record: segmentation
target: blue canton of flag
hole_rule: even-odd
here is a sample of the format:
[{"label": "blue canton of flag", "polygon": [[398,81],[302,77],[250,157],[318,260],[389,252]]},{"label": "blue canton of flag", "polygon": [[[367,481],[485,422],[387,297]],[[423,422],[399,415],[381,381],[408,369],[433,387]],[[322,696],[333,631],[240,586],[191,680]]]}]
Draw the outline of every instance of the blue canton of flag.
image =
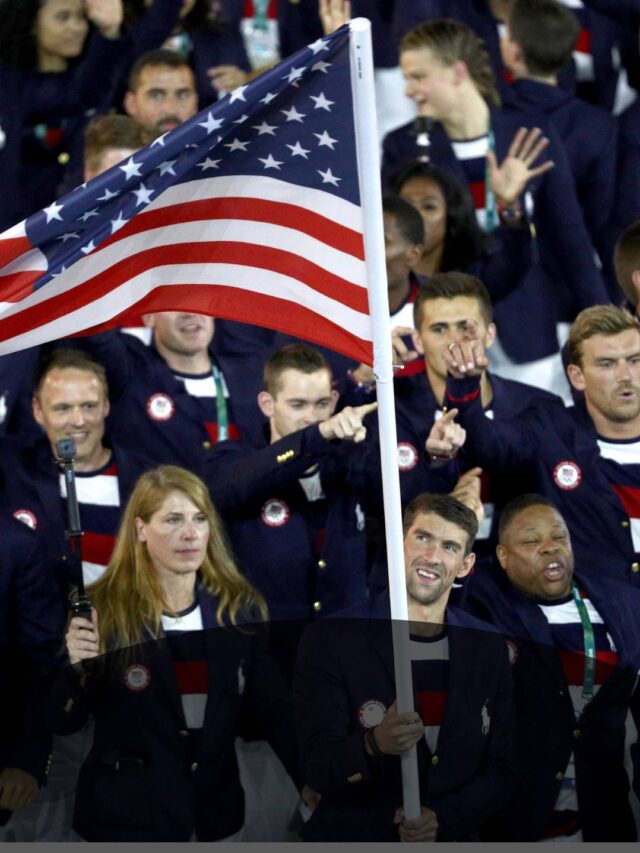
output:
[{"label": "blue canton of flag", "polygon": [[361,359],[370,360],[370,338],[351,85],[350,35],[348,26],[313,43],[137,153],[0,236],[0,353],[86,330],[112,326],[128,316],[152,310],[191,310],[264,325],[321,342]]}]

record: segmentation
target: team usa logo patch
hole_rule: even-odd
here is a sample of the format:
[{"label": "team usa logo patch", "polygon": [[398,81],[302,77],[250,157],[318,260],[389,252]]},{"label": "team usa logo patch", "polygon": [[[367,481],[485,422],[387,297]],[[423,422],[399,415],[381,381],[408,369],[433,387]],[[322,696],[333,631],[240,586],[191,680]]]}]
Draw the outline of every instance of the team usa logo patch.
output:
[{"label": "team usa logo patch", "polygon": [[13,512],[13,517],[34,530],[37,529],[38,525],[37,519],[33,512],[27,509],[21,508]]},{"label": "team usa logo patch", "polygon": [[133,692],[139,692],[146,689],[149,685],[151,681],[151,674],[149,669],[145,666],[141,664],[135,664],[130,666],[125,670],[123,678],[126,687]]},{"label": "team usa logo patch", "polygon": [[382,722],[387,709],[383,703],[378,700],[371,699],[364,702],[360,707],[358,711],[358,717],[360,725],[364,728],[368,729],[373,728]]},{"label": "team usa logo patch", "polygon": [[512,666],[516,663],[519,656],[518,646],[511,640],[506,640],[507,649],[508,653],[508,657],[510,665]]},{"label": "team usa logo patch", "polygon": [[418,452],[415,446],[407,442],[399,442],[397,446],[398,464],[400,471],[409,471],[416,467],[419,456]]},{"label": "team usa logo patch", "polygon": [[553,472],[553,477],[557,486],[564,490],[571,490],[577,488],[582,478],[582,473],[580,468],[574,461],[564,461],[556,465]]},{"label": "team usa logo patch", "polygon": [[280,527],[284,525],[289,521],[291,513],[289,508],[285,502],[279,499],[270,499],[263,505],[261,513],[261,519],[263,523],[270,527]]},{"label": "team usa logo patch", "polygon": [[154,393],[148,400],[146,406],[147,413],[154,421],[167,421],[172,418],[175,412],[175,405],[172,399],[167,394],[161,393]]}]

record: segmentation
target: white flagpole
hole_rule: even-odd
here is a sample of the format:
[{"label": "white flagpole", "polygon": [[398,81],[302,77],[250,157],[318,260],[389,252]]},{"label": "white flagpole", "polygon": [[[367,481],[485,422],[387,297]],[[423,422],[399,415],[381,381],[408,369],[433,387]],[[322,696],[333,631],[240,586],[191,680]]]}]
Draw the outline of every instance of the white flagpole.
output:
[{"label": "white flagpole", "polygon": [[[401,713],[415,710],[409,644],[409,638],[396,432],[391,337],[384,244],[382,201],[380,185],[380,166],[370,21],[362,17],[350,21],[350,57],[360,194],[364,223],[364,235],[369,305],[373,332],[374,371],[376,378],[382,475],[395,674],[398,708]],[[420,801],[416,746],[401,756],[404,809],[406,818],[416,818],[420,813]]]}]

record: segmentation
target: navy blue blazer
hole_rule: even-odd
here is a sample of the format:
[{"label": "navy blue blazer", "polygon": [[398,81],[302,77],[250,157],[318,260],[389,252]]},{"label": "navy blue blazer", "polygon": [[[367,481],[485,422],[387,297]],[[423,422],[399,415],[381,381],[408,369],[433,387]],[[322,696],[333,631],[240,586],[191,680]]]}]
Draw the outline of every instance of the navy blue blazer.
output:
[{"label": "navy blue blazer", "polygon": [[[374,505],[380,493],[379,452],[376,444],[354,445],[349,442],[329,442],[322,438],[317,425],[311,425],[271,444],[252,445],[236,441],[221,442],[212,451],[206,466],[205,478],[215,506],[222,514],[240,570],[265,596],[272,619],[305,619],[321,612],[326,615],[364,600],[367,595],[365,512],[369,501]],[[297,479],[317,463],[326,503],[322,517],[318,518]]]},{"label": "navy blue blazer", "polygon": [[[78,339],[76,345],[91,352],[106,368],[110,392],[111,410],[107,424],[107,433],[111,441],[136,450],[143,443],[146,455],[157,464],[174,464],[190,469],[200,474],[212,442],[203,422],[197,402],[176,377],[153,345],[148,346],[128,333],[112,331]],[[257,403],[257,396],[262,387],[262,357],[256,350],[243,355],[219,350],[215,337],[209,350],[223,374],[228,390],[229,422],[237,426],[241,437],[251,440],[259,436],[262,419]],[[166,405],[159,418],[155,412],[153,401],[157,394]]]},{"label": "navy blue blazer", "polygon": [[0,533],[2,544],[0,551],[0,696],[0,768],[16,767],[32,775],[43,785],[49,768],[51,735],[42,712],[42,700],[57,664],[65,623],[64,606],[41,540],[34,532],[3,512],[0,516]]},{"label": "navy blue blazer", "polygon": [[629,783],[624,765],[625,722],[640,663],[640,633],[637,616],[640,600],[638,592],[605,577],[595,577],[592,572],[585,573],[578,581],[600,614],[619,654],[619,665],[586,707],[578,722],[575,717],[560,659],[555,650],[550,627],[536,602],[517,592],[497,565],[480,565],[467,583],[465,607],[494,625],[510,639],[516,714],[519,780],[514,796],[494,829],[497,839],[533,841],[541,837],[551,817],[569,756],[574,752],[577,790],[584,841],[635,841],[637,834],[628,799]]},{"label": "navy blue blazer", "polygon": [[[81,667],[67,666],[56,681],[48,703],[51,726],[58,735],[76,732],[92,714],[95,718],[95,739],[78,778],[73,827],[87,841],[189,841],[194,831],[199,841],[216,841],[239,831],[244,820],[244,796],[239,777],[234,742],[245,709],[258,714],[269,740],[295,782],[300,783],[297,752],[291,733],[293,721],[291,700],[275,664],[266,651],[265,626],[247,619],[244,625],[219,627],[216,618],[217,599],[200,589],[198,596],[205,630],[191,635],[195,643],[204,638],[208,678],[208,690],[203,729],[195,753],[191,754],[177,678],[164,638],[107,654],[86,674]],[[135,674],[142,675],[142,686],[132,680]]]},{"label": "navy blue blazer", "polygon": [[[59,470],[54,461],[49,442],[44,438],[39,442],[29,447],[14,448],[14,454],[11,460],[4,460],[2,467],[5,494],[4,503],[8,512],[16,517],[30,516],[37,531],[46,545],[47,557],[63,590],[77,584],[77,565],[71,554],[65,532],[68,527],[68,520],[60,495]],[[129,496],[139,476],[154,465],[148,458],[115,445],[111,459],[117,465],[121,512],[123,511]]]},{"label": "navy blue blazer", "polygon": [[[399,758],[390,756],[377,760],[368,756],[364,744],[363,708],[372,701],[388,709],[396,697],[388,599],[382,596],[369,605],[342,612],[332,619],[320,620],[306,628],[299,649],[294,686],[297,731],[304,779],[323,796],[302,834],[307,841],[392,841],[398,838],[392,815],[402,802]],[[513,749],[513,716],[510,675],[504,641],[488,625],[451,606],[446,611],[450,664],[448,693],[436,751],[432,756],[423,740],[418,745],[421,802],[436,812],[439,826],[437,841],[474,840],[482,824],[506,801],[514,780]],[[490,727],[482,727],[483,705],[490,715]]]},{"label": "navy blue blazer", "polygon": [[[530,182],[527,189],[534,201],[533,219],[537,232],[530,269],[523,271],[519,284],[494,304],[495,321],[500,329],[501,343],[511,358],[518,362],[535,360],[557,352],[556,322],[560,319],[571,319],[584,307],[608,302],[608,294],[601,275],[595,264],[592,245],[577,198],[574,179],[561,140],[549,122],[538,121],[539,116],[507,107],[491,110],[491,122],[494,133],[498,160],[502,161],[514,136],[520,127],[540,126],[551,142],[544,154],[556,164],[552,170]],[[396,169],[417,157],[416,137],[410,123],[386,135],[383,146],[383,176],[387,179]],[[429,131],[429,157],[433,163],[452,172],[465,184],[466,178],[444,129],[439,123],[433,122]],[[557,259],[563,279],[558,280],[557,269],[546,270],[548,258]],[[569,310],[572,315],[568,318],[561,315]]]},{"label": "navy blue blazer", "polygon": [[[478,377],[459,380],[449,377],[447,381],[448,406],[459,408],[458,422],[467,430],[463,455],[468,462],[517,480],[523,471],[533,479],[536,491],[552,500],[564,518],[571,533],[576,559],[585,577],[589,571],[640,587],[640,555],[634,551],[627,513],[603,473],[595,429],[583,403],[567,408],[536,405],[519,417],[509,422],[494,423],[485,417],[479,398]],[[563,479],[562,472],[568,469],[568,476]]]}]

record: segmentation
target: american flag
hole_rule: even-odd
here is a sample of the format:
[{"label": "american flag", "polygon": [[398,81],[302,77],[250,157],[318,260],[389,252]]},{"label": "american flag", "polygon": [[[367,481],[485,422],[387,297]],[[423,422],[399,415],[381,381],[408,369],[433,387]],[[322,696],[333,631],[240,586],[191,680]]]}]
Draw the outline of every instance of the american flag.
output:
[{"label": "american flag", "polygon": [[349,30],[347,25],[326,38],[318,40],[124,161],[0,235],[0,355],[85,331],[111,327],[147,311],[186,310],[261,325],[310,340],[371,364],[372,352],[351,85]]}]

